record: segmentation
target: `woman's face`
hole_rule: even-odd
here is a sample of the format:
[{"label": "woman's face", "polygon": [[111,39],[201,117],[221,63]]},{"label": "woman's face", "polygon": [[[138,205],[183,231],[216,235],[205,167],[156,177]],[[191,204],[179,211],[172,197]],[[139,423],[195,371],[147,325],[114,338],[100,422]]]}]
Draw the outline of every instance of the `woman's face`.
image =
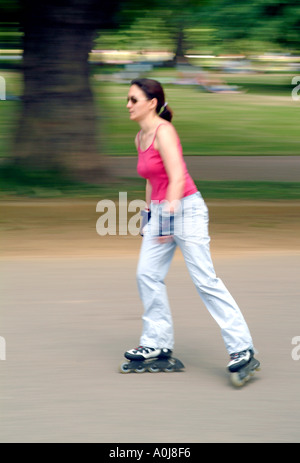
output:
[{"label": "woman's face", "polygon": [[149,100],[141,88],[136,85],[132,85],[129,90],[127,107],[129,111],[130,119],[132,120],[139,121],[146,117],[152,109],[153,104],[153,100]]}]

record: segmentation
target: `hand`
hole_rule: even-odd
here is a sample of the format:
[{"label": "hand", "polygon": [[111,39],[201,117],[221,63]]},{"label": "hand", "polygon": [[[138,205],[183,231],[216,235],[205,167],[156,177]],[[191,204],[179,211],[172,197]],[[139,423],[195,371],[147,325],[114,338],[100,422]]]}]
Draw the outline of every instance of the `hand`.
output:
[{"label": "hand", "polygon": [[163,238],[169,238],[167,241],[166,239],[167,243],[171,239],[174,234],[174,214],[172,213],[168,213],[164,212],[160,215],[159,220],[159,236]]},{"label": "hand", "polygon": [[169,235],[165,235],[167,236],[158,236],[157,239],[158,243],[161,244],[166,244],[173,241],[173,236]]},{"label": "hand", "polygon": [[144,236],[144,228],[147,224],[149,221],[151,217],[151,213],[150,209],[146,209],[141,211],[141,218],[140,235],[143,236]]}]

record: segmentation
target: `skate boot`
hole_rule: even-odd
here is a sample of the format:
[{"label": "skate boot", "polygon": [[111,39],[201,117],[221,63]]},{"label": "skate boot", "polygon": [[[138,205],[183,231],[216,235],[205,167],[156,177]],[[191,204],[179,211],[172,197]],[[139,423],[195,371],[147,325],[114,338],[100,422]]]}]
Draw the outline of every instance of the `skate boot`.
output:
[{"label": "skate boot", "polygon": [[230,361],[227,367],[231,374],[230,377],[232,384],[239,387],[243,386],[254,374],[255,372],[260,370],[260,362],[254,358],[254,354],[253,350],[249,349],[241,352],[230,354]]},{"label": "skate boot", "polygon": [[172,353],[172,351],[168,349],[162,349],[147,347],[139,346],[139,347],[129,350],[123,355],[129,360],[145,360],[153,358],[162,357],[170,357]]},{"label": "skate boot", "polygon": [[184,368],[184,366],[181,361],[172,357],[172,350],[165,348],[154,348],[139,346],[139,347],[129,350],[124,354],[125,358],[129,360],[129,362],[122,362],[120,366],[120,372],[124,374],[132,372],[139,373],[143,373],[147,371],[153,373],[164,371],[167,372],[179,371]]}]

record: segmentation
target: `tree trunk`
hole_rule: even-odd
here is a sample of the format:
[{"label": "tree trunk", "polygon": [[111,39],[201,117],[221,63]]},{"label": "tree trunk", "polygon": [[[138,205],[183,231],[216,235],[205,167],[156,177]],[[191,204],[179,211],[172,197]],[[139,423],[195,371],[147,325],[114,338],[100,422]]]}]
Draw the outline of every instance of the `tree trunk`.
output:
[{"label": "tree trunk", "polygon": [[176,36],[176,50],[174,56],[174,62],[177,64],[181,64],[188,63],[188,62],[184,55],[186,50],[185,45],[185,36],[184,27],[185,23],[184,20],[180,20],[178,26]]},{"label": "tree trunk", "polygon": [[47,0],[39,3],[25,2],[24,17],[24,85],[23,106],[13,154],[14,164],[23,168],[38,171],[57,171],[71,179],[98,183],[107,177],[104,161],[97,150],[99,145],[96,132],[96,114],[89,79],[88,53],[91,51],[94,29],[88,19],[92,2],[75,0],[62,2]]}]

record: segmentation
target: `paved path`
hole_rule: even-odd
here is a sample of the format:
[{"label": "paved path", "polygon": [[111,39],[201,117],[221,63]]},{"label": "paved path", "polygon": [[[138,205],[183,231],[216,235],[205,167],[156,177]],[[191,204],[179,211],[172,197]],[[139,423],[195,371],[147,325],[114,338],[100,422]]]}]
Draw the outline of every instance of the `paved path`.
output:
[{"label": "paved path", "polygon": [[[186,156],[185,160],[188,168],[193,177],[197,180],[235,180],[280,181],[289,181],[300,182],[300,156],[259,156],[255,157],[241,156]],[[136,166],[137,161],[136,157],[113,157],[108,160],[117,176],[124,177],[137,177]]]},{"label": "paved path", "polygon": [[[241,307],[250,327],[262,365],[262,371],[240,391],[231,387],[225,366],[229,360],[218,327],[205,308],[192,283],[180,253],[176,253],[166,281],[175,324],[176,354],[187,367],[184,373],[168,374],[120,375],[117,370],[125,350],[137,344],[140,333],[142,309],[136,286],[136,267],[141,241],[139,236],[118,236],[100,237],[96,232],[96,200],[8,201],[1,203],[1,243],[0,275],[1,307],[0,345],[0,442],[92,442],[117,443],[264,442],[300,442],[300,406],[299,395],[300,373],[300,320],[299,303],[300,245],[300,205],[299,201],[283,202],[216,201],[209,204],[210,218],[211,247],[216,270]],[[6,361],[3,356],[3,338],[6,342]]]},{"label": "paved path", "polygon": [[176,256],[167,279],[176,332],[176,353],[187,367],[185,373],[165,374],[121,375],[116,371],[124,350],[136,344],[141,326],[141,309],[135,282],[136,256],[98,259],[88,258],[48,258],[8,259],[1,262],[1,334],[6,340],[6,360],[0,362],[0,407],[1,411],[0,442],[88,442],[133,443],[154,442],[158,443],[229,442],[300,442],[300,403],[299,399],[300,361],[292,359],[292,339],[300,335],[299,290],[299,255],[262,255],[254,257],[215,258],[215,267],[241,306],[253,334],[262,364],[262,371],[241,390],[231,387],[225,367],[228,360],[218,327],[205,309],[192,284],[180,256]]}]

